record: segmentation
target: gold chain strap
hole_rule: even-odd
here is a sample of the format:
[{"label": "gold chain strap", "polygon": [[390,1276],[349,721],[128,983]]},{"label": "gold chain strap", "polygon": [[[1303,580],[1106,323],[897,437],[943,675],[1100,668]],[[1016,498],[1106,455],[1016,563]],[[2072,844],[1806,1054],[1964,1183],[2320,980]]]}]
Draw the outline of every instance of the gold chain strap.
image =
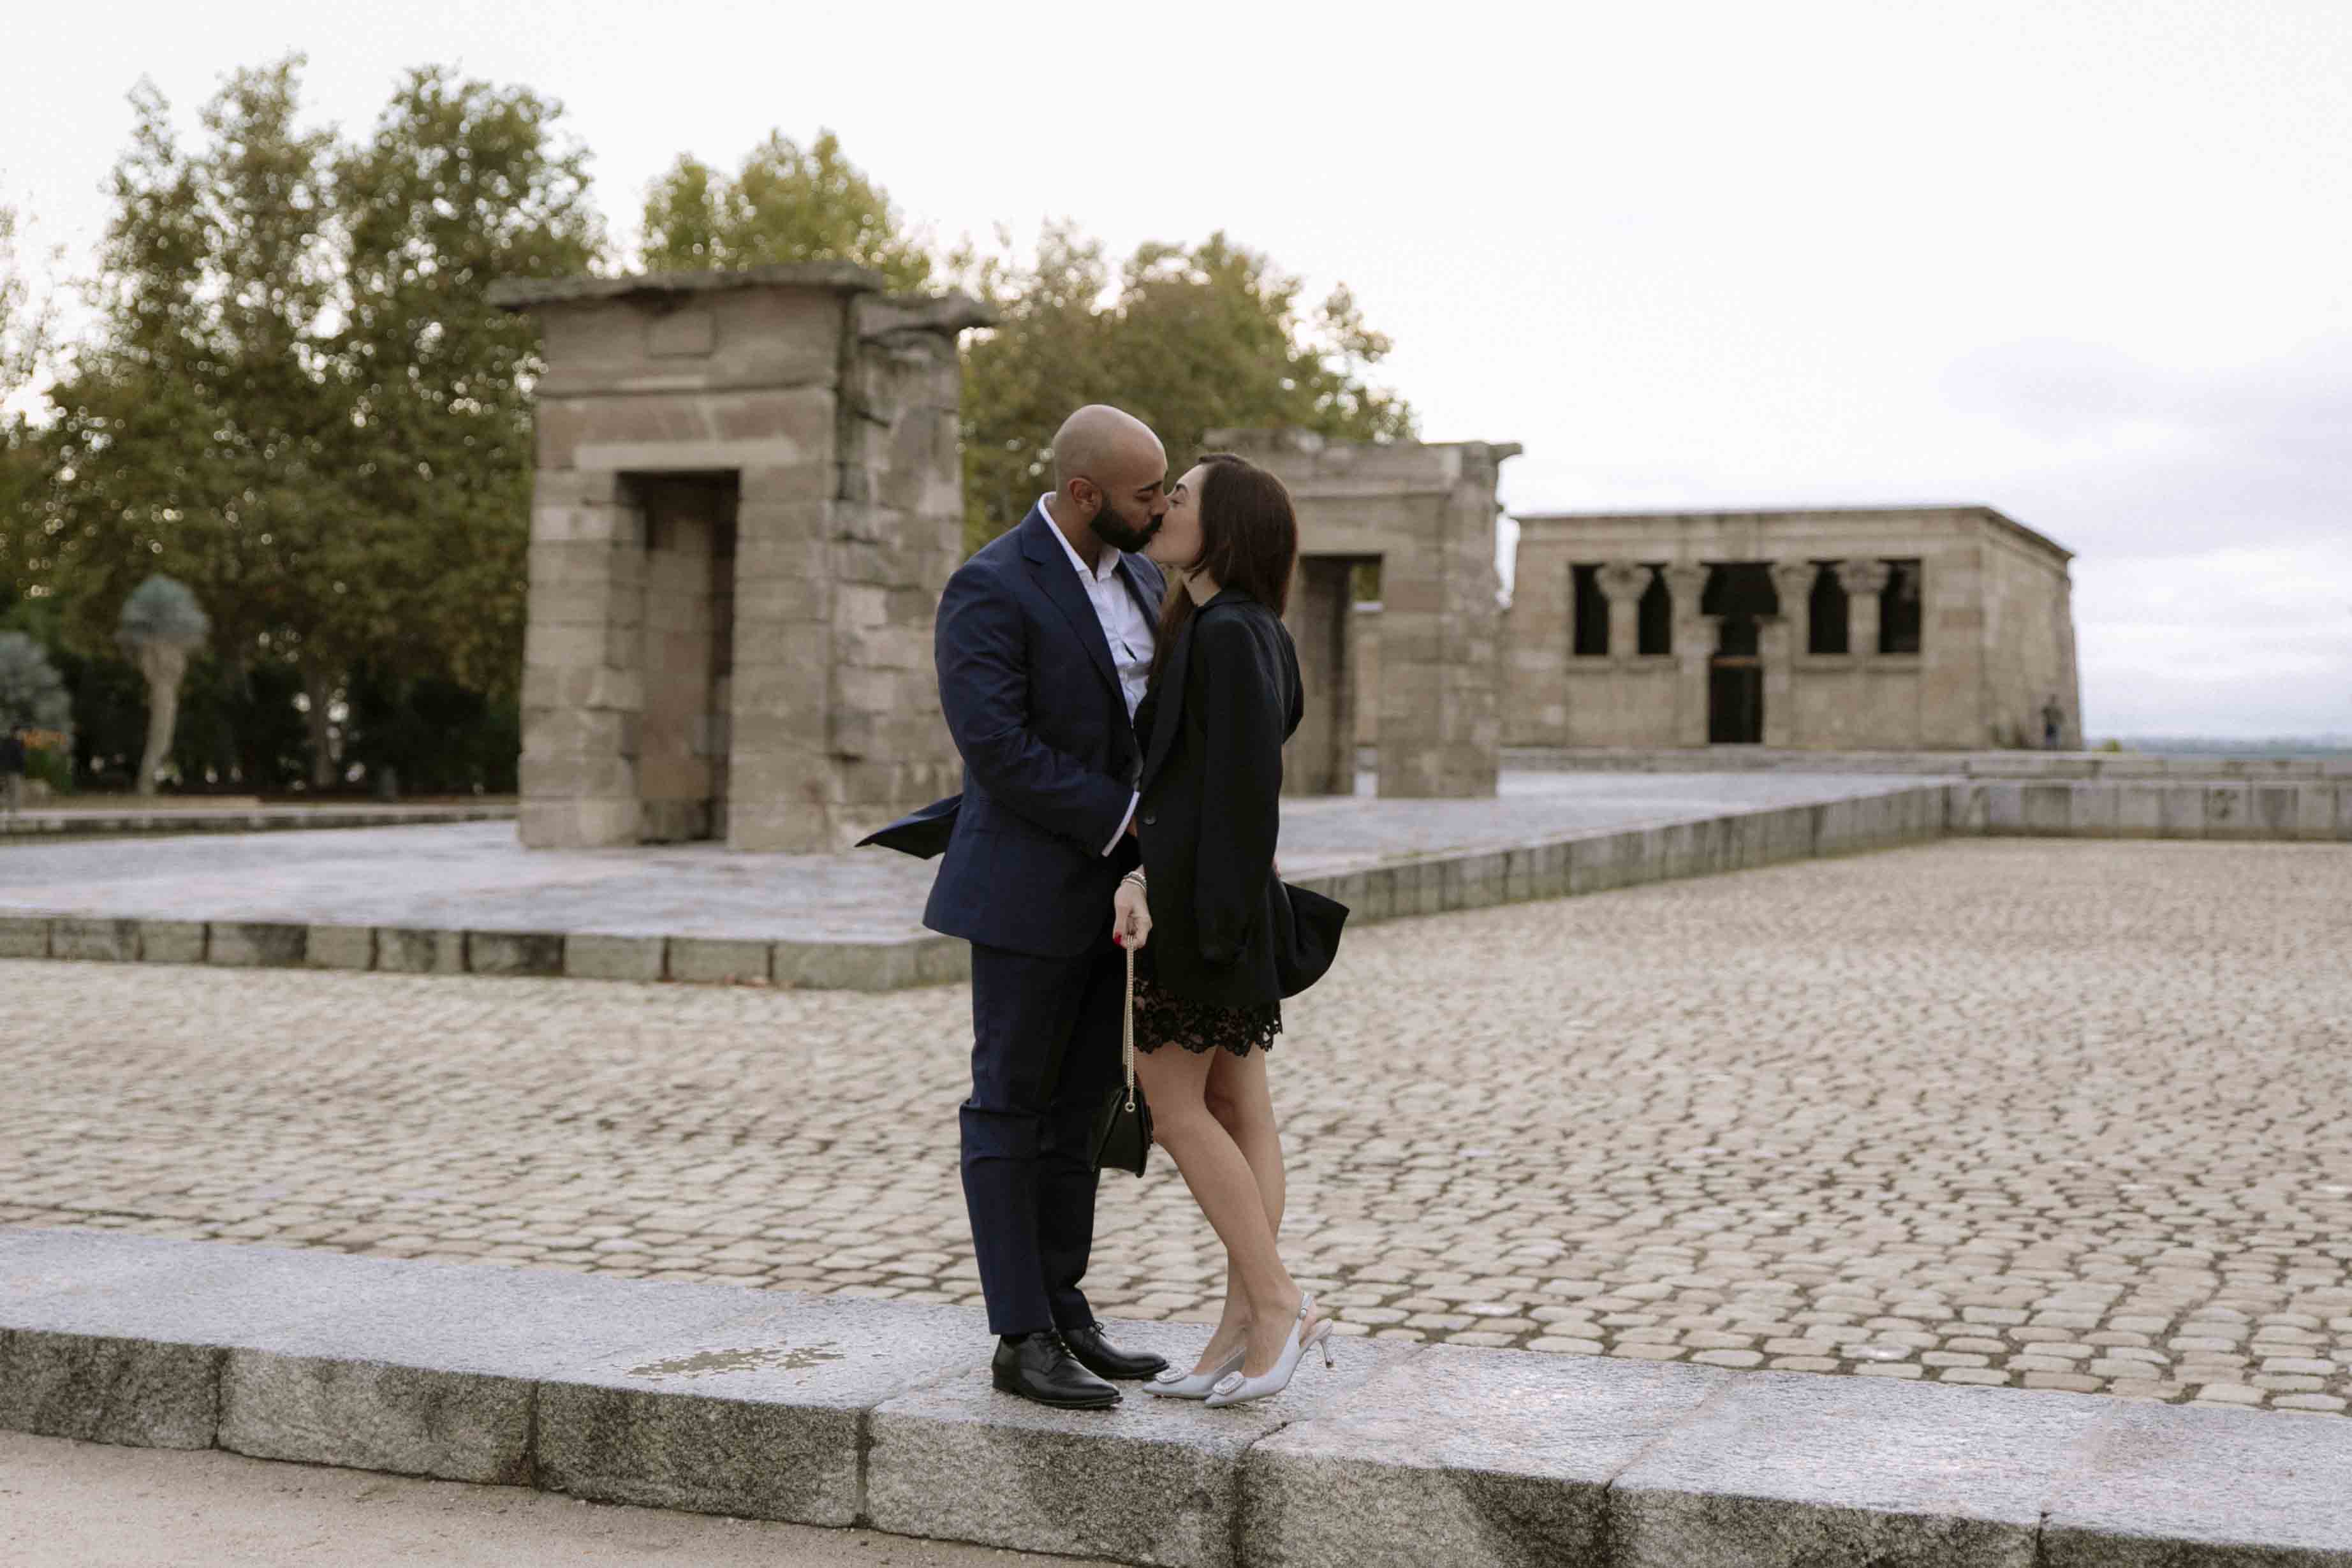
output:
[{"label": "gold chain strap", "polygon": [[1136,1111],[1134,1054],[1136,949],[1130,945],[1126,947],[1127,973],[1123,1038],[1123,1058],[1127,1095],[1125,1109],[1129,1114]]}]

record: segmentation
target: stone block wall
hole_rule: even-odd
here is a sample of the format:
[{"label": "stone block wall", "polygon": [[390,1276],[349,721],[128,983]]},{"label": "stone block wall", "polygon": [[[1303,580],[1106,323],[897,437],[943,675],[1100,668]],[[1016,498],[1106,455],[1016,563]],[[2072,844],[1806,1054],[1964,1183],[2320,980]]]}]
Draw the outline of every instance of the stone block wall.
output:
[{"label": "stone block wall", "polygon": [[957,333],[986,319],[969,299],[883,298],[877,276],[843,263],[716,273],[501,285],[495,298],[539,315],[544,329],[525,672],[521,834],[525,844],[571,847],[717,835],[737,849],[826,852],[953,788],[958,768],[930,678],[929,635],[938,596],[961,553]]}]

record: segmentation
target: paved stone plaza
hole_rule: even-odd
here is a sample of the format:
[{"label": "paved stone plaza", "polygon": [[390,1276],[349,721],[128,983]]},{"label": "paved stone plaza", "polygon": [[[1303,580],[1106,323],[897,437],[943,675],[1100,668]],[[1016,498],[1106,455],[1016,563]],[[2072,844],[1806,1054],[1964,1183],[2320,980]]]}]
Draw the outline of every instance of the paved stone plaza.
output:
[{"label": "paved stone plaza", "polygon": [[[235,920],[835,941],[887,941],[923,936],[919,915],[937,867],[879,849],[840,854],[750,853],[711,844],[572,851],[523,850],[511,822],[446,826],[17,846],[0,855],[0,910],[191,920]],[[1346,870],[1409,856],[1492,852],[1550,838],[1894,791],[1915,780],[1862,776],[1612,775],[1531,770],[1506,773],[1498,800],[1297,799],[1284,801],[1283,870],[1295,877]]]},{"label": "paved stone plaza", "polygon": [[[1965,841],[1373,927],[1355,934],[1332,980],[1295,1005],[1273,1061],[1293,1159],[1286,1247],[1350,1332],[1629,1357],[2048,1388],[2344,1413],[2352,1378],[2352,851],[2330,845]],[[76,1226],[939,1301],[976,1301],[953,1150],[969,1001],[961,987],[884,995],[43,962],[0,964],[11,1029],[0,1045],[0,1224]],[[1141,1185],[1108,1177],[1091,1294],[1107,1315],[1201,1318],[1214,1301],[1213,1242],[1164,1156]]]}]

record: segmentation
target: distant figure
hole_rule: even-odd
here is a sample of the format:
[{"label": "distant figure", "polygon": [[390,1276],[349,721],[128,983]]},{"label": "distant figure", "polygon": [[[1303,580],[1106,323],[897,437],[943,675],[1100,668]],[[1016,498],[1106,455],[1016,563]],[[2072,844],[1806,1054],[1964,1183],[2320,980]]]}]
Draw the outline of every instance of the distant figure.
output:
[{"label": "distant figure", "polygon": [[2053,693],[2046,701],[2042,710],[2045,748],[2054,750],[2060,748],[2064,713]]},{"label": "distant figure", "polygon": [[0,733],[0,811],[12,816],[20,809],[27,764],[27,747],[22,728],[13,725],[4,733]]}]

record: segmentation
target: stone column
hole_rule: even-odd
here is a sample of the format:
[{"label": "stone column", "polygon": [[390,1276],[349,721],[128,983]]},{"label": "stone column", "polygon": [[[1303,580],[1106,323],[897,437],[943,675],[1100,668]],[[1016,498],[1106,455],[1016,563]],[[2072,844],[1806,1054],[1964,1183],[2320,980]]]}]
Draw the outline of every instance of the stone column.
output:
[{"label": "stone column", "polygon": [[1707,665],[1719,640],[1719,626],[1700,613],[1700,603],[1708,570],[1702,565],[1680,564],[1665,567],[1663,573],[1668,587],[1672,622],[1672,652],[1677,663],[1676,700],[1676,745],[1701,747],[1708,744],[1709,681]]},{"label": "stone column", "polygon": [[[1505,660],[1501,707],[1505,746],[1560,746],[1570,741],[1568,667],[1572,657],[1573,593],[1570,552],[1567,540],[1551,529],[1524,525],[1517,548],[1513,599],[1503,624]],[[1376,706],[1359,708],[1367,727],[1376,725]]]},{"label": "stone column", "polygon": [[1797,625],[1787,614],[1761,617],[1759,621],[1759,651],[1762,665],[1762,684],[1764,709],[1761,742],[1766,747],[1787,747],[1797,744],[1795,716],[1792,650]]},{"label": "stone column", "polygon": [[1633,658],[1638,651],[1638,619],[1640,600],[1649,582],[1650,570],[1632,562],[1613,561],[1603,564],[1596,573],[1596,583],[1609,604],[1608,653],[1612,661]]},{"label": "stone column", "polygon": [[1854,559],[1839,562],[1835,573],[1849,600],[1849,650],[1858,658],[1874,657],[1878,652],[1881,620],[1881,594],[1889,580],[1890,569],[1883,560]]},{"label": "stone column", "polygon": [[1786,622],[1789,630],[1788,645],[1791,658],[1804,655],[1810,649],[1810,598],[1817,570],[1810,561],[1775,562],[1769,569],[1775,589],[1780,618]]}]

